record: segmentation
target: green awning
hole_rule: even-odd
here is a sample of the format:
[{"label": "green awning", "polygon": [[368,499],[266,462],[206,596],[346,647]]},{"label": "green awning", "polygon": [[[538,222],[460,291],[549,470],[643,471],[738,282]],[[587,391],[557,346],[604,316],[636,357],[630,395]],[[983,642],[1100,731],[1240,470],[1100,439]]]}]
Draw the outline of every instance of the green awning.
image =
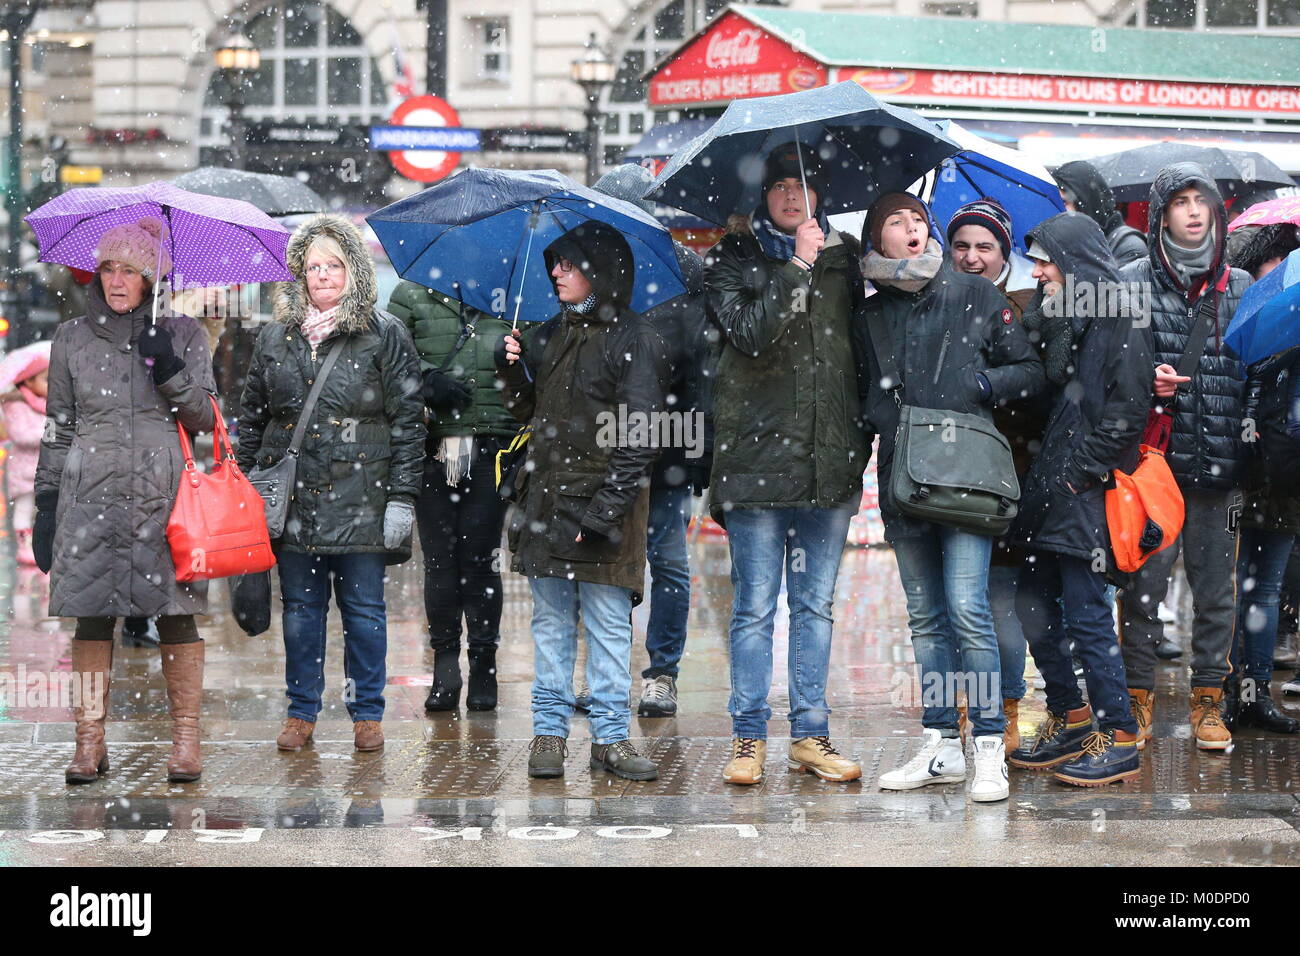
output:
[{"label": "green awning", "polygon": [[1098,77],[1119,77],[1226,84],[1300,85],[1300,37],[1274,37],[1163,29],[1139,29],[997,22],[939,17],[926,18],[813,12],[770,7],[733,4],[728,8],[824,64],[836,66],[862,66]]}]

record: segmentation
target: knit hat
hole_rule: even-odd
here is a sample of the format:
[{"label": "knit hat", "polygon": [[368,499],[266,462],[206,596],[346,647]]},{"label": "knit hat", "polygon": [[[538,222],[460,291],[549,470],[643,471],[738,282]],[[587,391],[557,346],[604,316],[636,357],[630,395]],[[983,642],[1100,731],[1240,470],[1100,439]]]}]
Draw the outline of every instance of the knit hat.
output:
[{"label": "knit hat", "polygon": [[873,249],[879,250],[881,246],[881,233],[885,222],[890,215],[902,209],[910,209],[916,212],[929,223],[932,220],[924,203],[916,197],[904,192],[892,192],[879,197],[871,206],[864,224],[864,235]]},{"label": "knit hat", "polygon": [[[824,205],[827,184],[825,170],[820,158],[808,144],[797,144],[793,141],[781,145],[772,150],[765,162],[762,185],[763,194],[766,195],[774,183],[788,178],[801,179],[818,194],[818,205]],[[801,174],[799,154],[802,154],[802,178]]]},{"label": "knit hat", "polygon": [[950,244],[956,231],[966,225],[976,225],[988,229],[997,240],[1001,248],[1004,259],[1010,259],[1012,244],[1012,224],[1010,216],[1003,206],[994,198],[984,197],[957,208],[947,227],[947,237]]},{"label": "knit hat", "polygon": [[144,277],[152,282],[158,278],[155,269],[161,275],[166,275],[171,271],[172,263],[165,244],[169,232],[161,219],[151,216],[110,229],[100,238],[95,251],[96,264],[111,261],[121,262],[138,270]]}]

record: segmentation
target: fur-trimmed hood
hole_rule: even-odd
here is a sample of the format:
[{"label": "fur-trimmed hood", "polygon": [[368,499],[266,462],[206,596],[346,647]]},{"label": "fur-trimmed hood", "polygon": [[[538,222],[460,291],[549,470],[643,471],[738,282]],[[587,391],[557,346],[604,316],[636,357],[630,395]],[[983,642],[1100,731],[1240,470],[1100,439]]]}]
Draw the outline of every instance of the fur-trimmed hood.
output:
[{"label": "fur-trimmed hood", "polygon": [[337,330],[348,335],[369,328],[378,293],[375,268],[360,230],[346,218],[328,213],[312,217],[297,228],[287,246],[286,265],[296,281],[281,283],[276,293],[273,314],[274,320],[293,325],[301,325],[309,302],[306,283],[305,260],[308,248],[317,237],[324,235],[333,238],[342,249],[351,280],[351,290],[340,299]]}]

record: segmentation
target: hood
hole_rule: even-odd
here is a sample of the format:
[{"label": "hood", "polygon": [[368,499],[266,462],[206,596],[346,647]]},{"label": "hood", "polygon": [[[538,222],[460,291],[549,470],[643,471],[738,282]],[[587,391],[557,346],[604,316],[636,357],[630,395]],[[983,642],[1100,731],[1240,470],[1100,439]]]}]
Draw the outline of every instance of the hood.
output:
[{"label": "hood", "polygon": [[353,288],[339,300],[338,330],[346,334],[358,332],[369,327],[378,295],[375,268],[360,230],[346,218],[330,214],[314,215],[297,228],[287,245],[286,264],[295,281],[280,283],[276,293],[273,314],[274,320],[297,326],[303,321],[309,302],[306,283],[305,262],[308,247],[319,235],[334,238],[342,250]]},{"label": "hood", "polygon": [[1193,163],[1186,162],[1172,164],[1161,169],[1151,186],[1147,238],[1148,250],[1153,270],[1170,288],[1183,290],[1183,285],[1176,272],[1171,266],[1163,247],[1163,231],[1162,220],[1165,208],[1177,192],[1195,186],[1208,198],[1214,214],[1215,246],[1209,275],[1218,276],[1224,265],[1227,228],[1225,203],[1215,183],[1200,165]]},{"label": "hood", "polygon": [[569,258],[591,283],[599,306],[611,305],[617,313],[625,310],[630,302],[635,278],[635,263],[627,242],[617,230],[603,222],[589,220],[573,228],[555,240],[545,249],[544,256],[548,274],[553,270],[557,259]]},{"label": "hood", "polygon": [[1053,175],[1058,184],[1065,187],[1075,194],[1077,211],[1091,218],[1108,234],[1123,224],[1123,220],[1117,209],[1113,192],[1094,166],[1084,161],[1074,161],[1060,166]]},{"label": "hood", "polygon": [[[1090,289],[1093,302],[1113,301],[1111,297],[1099,295],[1100,290],[1108,286],[1118,286],[1121,280],[1118,267],[1106,238],[1097,222],[1082,212],[1069,211],[1052,216],[1038,225],[1026,235],[1026,246],[1036,242],[1042,246],[1067,278],[1073,276],[1075,290],[1082,290],[1086,284]],[[1070,308],[1070,313],[1076,333],[1081,332],[1092,315],[1078,315],[1078,309]]]},{"label": "hood", "polygon": [[1257,269],[1266,261],[1279,257],[1284,258],[1300,246],[1300,237],[1296,226],[1290,223],[1279,223],[1244,227],[1234,230],[1228,237],[1225,254],[1230,265],[1248,272],[1253,277]]},{"label": "hood", "polygon": [[48,369],[52,342],[48,341],[38,341],[10,352],[0,362],[0,392],[8,392],[18,384]]},{"label": "hood", "polygon": [[630,202],[653,216],[655,211],[655,204],[645,199],[645,195],[654,184],[655,178],[648,169],[637,164],[625,163],[604,174],[593,186],[595,190],[615,198]]}]

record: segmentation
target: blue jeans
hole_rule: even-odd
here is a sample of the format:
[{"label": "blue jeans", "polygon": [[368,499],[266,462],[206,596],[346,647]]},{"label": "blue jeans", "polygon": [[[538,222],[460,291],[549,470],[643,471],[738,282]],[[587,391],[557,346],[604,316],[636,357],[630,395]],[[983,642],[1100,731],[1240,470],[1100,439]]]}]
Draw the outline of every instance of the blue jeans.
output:
[{"label": "blue jeans", "polygon": [[533,601],[532,631],[535,651],[535,677],[532,690],[533,734],[569,737],[569,720],[576,704],[572,686],[577,650],[579,612],[587,640],[586,680],[591,696],[589,720],[594,743],[607,744],[629,738],[631,673],[630,662],[632,635],[632,592],[628,588],[550,577],[529,577]]},{"label": "blue jeans", "polygon": [[643,678],[652,678],[662,675],[677,678],[687,634],[691,580],[688,562],[687,534],[691,485],[651,488],[650,498],[647,555],[652,578],[650,607],[645,644],[651,665],[641,673]]},{"label": "blue jeans", "polygon": [[1136,733],[1137,726],[1130,709],[1125,670],[1104,575],[1093,570],[1088,559],[1041,552],[1021,568],[1017,596],[1017,609],[1036,665],[1044,679],[1048,710],[1058,716],[1082,706],[1084,702],[1073,667],[1071,649],[1082,663],[1089,700],[1100,728]]},{"label": "blue jeans", "polygon": [[834,587],[850,521],[856,510],[857,502],[831,508],[734,509],[725,517],[732,564],[733,609],[729,635],[731,692],[729,705],[734,736],[766,740],[771,710],[767,701],[773,674],[773,630],[784,568],[790,617],[788,665],[791,734],[795,738],[828,735],[829,708],[825,695],[832,636]]},{"label": "blue jeans", "polygon": [[1241,532],[1237,571],[1237,578],[1241,590],[1238,601],[1239,617],[1235,631],[1231,661],[1235,678],[1250,678],[1258,683],[1272,680],[1273,658],[1278,628],[1281,587],[1295,539],[1295,535],[1258,529],[1245,526]]},{"label": "blue jeans", "polygon": [[989,602],[988,577],[993,538],[936,525],[931,537],[901,538],[893,544],[907,605],[912,642],[922,696],[922,726],[943,731],[944,736],[958,736],[957,690],[965,688],[969,718],[975,736],[1003,736],[1004,720],[999,653]]},{"label": "blue jeans", "polygon": [[382,720],[385,705],[386,659],[385,554],[377,553],[319,555],[282,551],[277,556],[282,595],[288,716],[315,723],[321,710],[325,682],[326,632],[331,582],[343,622],[344,667],[348,685],[345,694],[346,707],[353,721]]},{"label": "blue jeans", "polygon": [[1001,681],[1001,694],[1004,699],[1021,700],[1027,691],[1024,677],[1027,647],[1025,638],[1016,609],[1017,581],[1021,570],[1017,567],[990,565],[988,578],[989,584],[988,593],[989,603],[999,650]]}]

